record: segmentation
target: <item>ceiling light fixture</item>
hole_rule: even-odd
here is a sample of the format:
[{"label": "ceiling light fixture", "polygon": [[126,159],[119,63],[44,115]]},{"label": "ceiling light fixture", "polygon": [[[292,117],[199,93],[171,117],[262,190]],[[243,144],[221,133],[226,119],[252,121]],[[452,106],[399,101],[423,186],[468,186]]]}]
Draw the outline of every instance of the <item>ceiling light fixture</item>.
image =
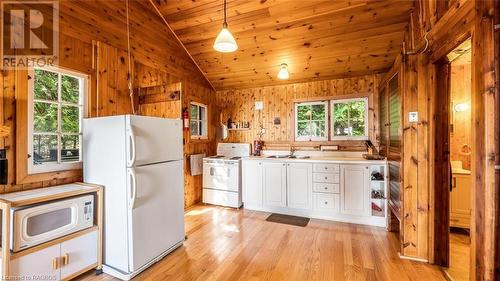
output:
[{"label": "ceiling light fixture", "polygon": [[282,63],[280,67],[280,69],[277,76],[279,80],[285,80],[289,79],[289,73],[287,67],[288,67],[286,63]]},{"label": "ceiling light fixture", "polygon": [[224,0],[224,18],[223,27],[222,29],[217,36],[214,43],[213,47],[216,51],[226,53],[233,52],[237,50],[238,46],[233,36],[227,27],[226,14],[226,0]]}]

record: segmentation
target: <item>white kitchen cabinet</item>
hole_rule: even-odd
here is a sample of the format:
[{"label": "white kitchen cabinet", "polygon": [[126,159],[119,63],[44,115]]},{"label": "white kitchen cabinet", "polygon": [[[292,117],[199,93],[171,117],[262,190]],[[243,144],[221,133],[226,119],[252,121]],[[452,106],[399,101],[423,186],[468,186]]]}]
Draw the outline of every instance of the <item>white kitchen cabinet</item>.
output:
[{"label": "white kitchen cabinet", "polygon": [[89,247],[89,245],[96,245],[97,241],[97,230],[73,239],[62,242],[60,251],[61,255],[60,263],[61,269],[61,279],[65,279],[69,277],[73,277],[74,274],[90,267],[95,267],[97,260],[97,247]]},{"label": "white kitchen cabinet", "polygon": [[263,175],[262,162],[258,161],[244,161],[243,165],[242,176],[243,185],[242,183],[243,195],[243,202],[247,204],[259,205],[260,207],[263,203]]},{"label": "white kitchen cabinet", "polygon": [[287,202],[289,208],[304,209],[311,209],[312,205],[312,172],[313,168],[311,163],[288,163],[287,166]]},{"label": "white kitchen cabinet", "polygon": [[369,179],[369,167],[361,165],[341,165],[341,213],[351,215],[366,216],[370,216],[370,202]]},{"label": "white kitchen cabinet", "polygon": [[279,207],[286,207],[286,164],[281,162],[262,162],[263,172],[263,179],[264,201],[264,205],[268,206]]},{"label": "white kitchen cabinet", "polygon": [[60,244],[54,245],[21,257],[14,259],[10,262],[10,271],[9,275],[21,278],[25,278],[25,280],[37,280],[34,278],[39,278],[38,280],[60,280],[61,278],[58,266],[60,254]]},{"label": "white kitchen cabinet", "polygon": [[10,263],[10,276],[13,276],[35,280],[60,280],[72,278],[86,270],[96,267],[98,259],[97,252],[97,229],[93,231],[51,246],[13,259]]},{"label": "white kitchen cabinet", "polygon": [[450,196],[450,226],[457,227],[466,228],[470,228],[471,201],[470,191],[471,187],[471,176],[468,174],[453,174],[452,179],[452,190]]}]

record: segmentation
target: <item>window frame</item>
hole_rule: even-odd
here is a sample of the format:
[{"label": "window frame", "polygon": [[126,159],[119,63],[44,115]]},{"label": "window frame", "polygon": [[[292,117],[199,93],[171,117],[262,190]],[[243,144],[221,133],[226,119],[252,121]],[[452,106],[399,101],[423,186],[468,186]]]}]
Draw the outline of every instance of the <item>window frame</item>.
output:
[{"label": "window frame", "polygon": [[[208,139],[208,106],[205,104],[197,102],[191,101],[189,105],[189,128],[190,138],[193,139],[197,140]],[[191,123],[193,122],[198,122],[198,126],[199,125],[204,123],[205,127],[205,129],[204,134],[199,134],[193,135],[191,129]],[[196,106],[199,108],[205,108],[203,116],[199,116],[199,119],[192,120],[191,115],[191,106]],[[203,128],[199,126],[198,128]]]},{"label": "window frame", "polygon": [[[295,130],[294,136],[295,141],[299,142],[310,141],[328,141],[329,137],[329,102],[324,100],[319,100],[321,101],[317,101],[295,102],[294,105],[294,132]],[[324,137],[298,136],[298,107],[301,106],[305,106],[309,105],[313,106],[314,105],[325,105],[325,135]],[[309,120],[309,122],[316,121],[321,121],[319,120]]]},{"label": "window frame", "polygon": [[[32,68],[28,71],[29,78],[28,80],[27,123],[27,152],[31,157],[27,157],[27,175],[81,169],[83,165],[82,125],[86,110],[86,99],[88,95],[90,77],[86,74],[66,69],[54,67],[38,67]],[[58,109],[57,128],[56,132],[40,133],[44,135],[57,135],[57,163],[46,163],[39,165],[34,165],[33,160],[34,151],[33,144],[33,136],[38,133],[34,133],[34,104],[38,101],[53,104],[57,104]],[[34,95],[35,69],[58,73],[58,96],[57,101],[37,100]],[[79,161],[61,162],[61,137],[67,135],[78,135],[80,144]],[[80,117],[78,133],[63,133],[61,129],[62,119],[62,112],[61,108],[66,105],[78,107]],[[62,76],[69,76],[79,79],[79,99],[78,104],[62,101],[61,92],[61,84]]]},{"label": "window frame", "polygon": [[[343,140],[369,140],[369,111],[368,113],[369,107],[369,97],[358,97],[356,98],[334,99],[330,100],[330,110],[329,110],[331,126],[330,137],[330,141]],[[364,122],[365,126],[364,131],[364,136],[335,136],[334,132],[335,128],[334,123],[335,125],[335,117],[334,112],[335,104],[353,102],[356,101],[365,101],[365,107]]]}]

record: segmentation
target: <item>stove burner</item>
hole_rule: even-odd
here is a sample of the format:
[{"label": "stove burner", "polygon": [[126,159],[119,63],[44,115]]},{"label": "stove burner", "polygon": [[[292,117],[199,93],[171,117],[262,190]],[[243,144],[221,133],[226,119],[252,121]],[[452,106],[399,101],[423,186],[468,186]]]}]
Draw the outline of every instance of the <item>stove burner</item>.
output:
[{"label": "stove burner", "polygon": [[218,155],[209,157],[210,158],[224,158],[224,156],[222,155]]},{"label": "stove burner", "polygon": [[237,157],[231,157],[230,160],[239,160],[243,157],[235,156]]}]

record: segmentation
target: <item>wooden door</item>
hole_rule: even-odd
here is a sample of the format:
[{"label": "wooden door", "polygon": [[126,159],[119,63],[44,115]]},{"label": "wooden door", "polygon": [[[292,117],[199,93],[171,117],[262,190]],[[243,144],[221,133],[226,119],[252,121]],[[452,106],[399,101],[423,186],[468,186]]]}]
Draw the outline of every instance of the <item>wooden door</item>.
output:
[{"label": "wooden door", "polygon": [[305,209],[309,210],[312,206],[312,164],[306,163],[287,163],[287,191],[288,207],[292,208],[301,209]]},{"label": "wooden door", "polygon": [[433,112],[434,128],[434,140],[434,202],[439,205],[434,208],[434,215],[436,222],[434,228],[434,261],[436,265],[449,267],[449,227],[450,209],[449,205],[450,201],[451,172],[450,153],[450,112],[450,65],[446,59],[442,59],[435,63],[436,77],[436,94]]},{"label": "wooden door", "polygon": [[341,165],[341,212],[344,214],[364,216],[370,216],[370,205],[369,170],[369,166],[355,165]]},{"label": "wooden door", "polygon": [[262,205],[263,201],[263,179],[262,162],[258,161],[243,161],[242,175],[243,187],[242,185],[243,193],[243,201],[245,204]]},{"label": "wooden door", "polygon": [[278,162],[265,162],[262,164],[263,168],[263,179],[264,201],[264,206],[279,207],[286,207],[286,164]]}]

